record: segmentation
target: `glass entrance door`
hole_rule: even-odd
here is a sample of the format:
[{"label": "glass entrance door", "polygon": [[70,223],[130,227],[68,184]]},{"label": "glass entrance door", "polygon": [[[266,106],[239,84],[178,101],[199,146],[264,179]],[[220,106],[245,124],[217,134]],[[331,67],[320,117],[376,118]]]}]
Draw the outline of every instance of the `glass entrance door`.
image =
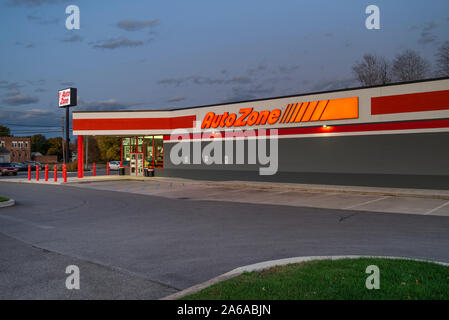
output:
[{"label": "glass entrance door", "polygon": [[130,175],[135,176],[143,176],[143,163],[144,165],[143,157],[143,153],[130,153]]},{"label": "glass entrance door", "polygon": [[136,175],[139,176],[143,176],[143,167],[144,163],[143,158],[143,153],[137,153],[137,166]]}]

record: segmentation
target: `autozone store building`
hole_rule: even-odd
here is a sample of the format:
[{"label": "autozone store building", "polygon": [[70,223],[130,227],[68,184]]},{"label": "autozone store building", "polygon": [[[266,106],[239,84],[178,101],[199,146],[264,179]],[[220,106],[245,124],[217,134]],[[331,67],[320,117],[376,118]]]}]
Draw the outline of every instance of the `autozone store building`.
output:
[{"label": "autozone store building", "polygon": [[[91,111],[73,112],[73,134],[78,136],[78,151],[82,153],[82,137],[89,135],[120,136],[122,143],[121,164],[129,175],[143,175],[145,171],[154,169],[156,175],[209,180],[256,180],[306,183],[431,188],[449,189],[449,78],[299,95],[180,109],[149,111]],[[270,143],[271,139],[277,139],[278,160],[276,173],[262,176],[259,169],[267,165],[256,159],[255,163],[249,160],[255,151],[250,148],[251,141],[266,139],[267,154],[274,150]],[[231,154],[225,151],[226,142],[219,153],[216,149],[211,153],[215,161],[208,161],[205,151],[212,142],[224,141],[235,141]],[[181,162],[170,156],[173,148],[174,155],[179,154],[179,140],[191,145],[183,155]],[[228,138],[223,133],[228,130],[242,130],[249,133],[244,139],[240,136]],[[243,141],[245,154],[243,163],[237,161],[237,140]],[[202,135],[196,130],[200,126]]]}]

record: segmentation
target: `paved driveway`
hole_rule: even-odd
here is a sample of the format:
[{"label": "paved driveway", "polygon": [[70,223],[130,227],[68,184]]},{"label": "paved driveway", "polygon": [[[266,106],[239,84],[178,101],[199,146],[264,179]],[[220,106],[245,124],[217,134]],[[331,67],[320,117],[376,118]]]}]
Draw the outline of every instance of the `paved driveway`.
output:
[{"label": "paved driveway", "polygon": [[[355,254],[390,255],[434,259],[449,262],[449,221],[447,217],[365,212],[256,204],[167,198],[147,195],[54,185],[11,183],[0,182],[0,194],[17,199],[17,206],[0,209],[0,232],[38,247],[70,257],[118,270],[177,289],[182,289],[206,280],[239,266],[267,260],[309,255],[332,255]],[[1,251],[2,259],[9,259],[13,256],[7,247]],[[24,266],[17,262],[17,271],[19,275]]]}]

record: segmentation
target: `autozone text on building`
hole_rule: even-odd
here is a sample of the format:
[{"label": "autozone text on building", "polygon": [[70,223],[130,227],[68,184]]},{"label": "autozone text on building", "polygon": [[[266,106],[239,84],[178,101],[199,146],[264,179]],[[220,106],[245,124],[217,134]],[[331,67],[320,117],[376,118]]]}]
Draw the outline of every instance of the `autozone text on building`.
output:
[{"label": "autozone text on building", "polygon": [[272,110],[257,111],[250,107],[240,109],[239,114],[226,112],[222,114],[216,114],[213,112],[208,112],[204,118],[201,127],[202,129],[222,127],[237,127],[258,125],[273,125],[277,123],[284,124],[314,121],[323,121],[332,120],[351,119],[358,118],[358,97],[345,98],[294,103],[286,106],[283,111],[277,108]]}]

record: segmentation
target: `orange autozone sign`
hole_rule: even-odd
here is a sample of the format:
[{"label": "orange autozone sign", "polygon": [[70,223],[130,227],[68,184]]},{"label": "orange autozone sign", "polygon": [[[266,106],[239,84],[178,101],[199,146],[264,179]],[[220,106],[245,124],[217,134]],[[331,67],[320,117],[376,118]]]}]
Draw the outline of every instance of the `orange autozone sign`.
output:
[{"label": "orange autozone sign", "polygon": [[201,127],[202,129],[222,127],[237,127],[259,125],[267,125],[297,123],[304,122],[349,119],[358,118],[358,97],[352,97],[348,98],[334,99],[289,104],[282,109],[277,109],[260,111],[252,110],[255,109],[251,107],[239,109],[239,114],[226,112],[222,114],[216,114],[213,112],[208,112],[203,119]]}]

